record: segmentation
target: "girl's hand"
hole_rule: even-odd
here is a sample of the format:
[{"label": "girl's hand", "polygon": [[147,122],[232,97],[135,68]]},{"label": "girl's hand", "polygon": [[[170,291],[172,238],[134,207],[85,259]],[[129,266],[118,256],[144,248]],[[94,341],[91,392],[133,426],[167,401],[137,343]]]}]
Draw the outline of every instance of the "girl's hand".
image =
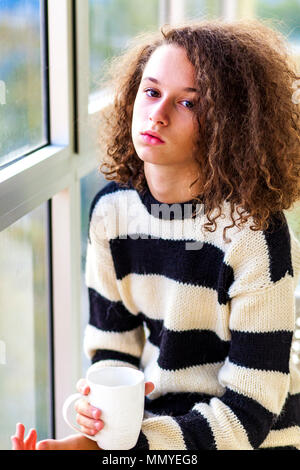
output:
[{"label": "girl's hand", "polygon": [[[104,422],[100,419],[101,415],[101,410],[91,405],[84,399],[80,399],[75,402],[75,409],[77,412],[76,421],[81,427],[81,431],[89,435],[94,435],[98,433],[104,426]],[[88,395],[90,391],[89,385],[88,387],[87,383],[85,378],[78,380],[76,388],[78,392],[84,395]],[[153,391],[155,387],[152,382],[145,382],[145,395],[147,395]]]},{"label": "girl's hand", "polygon": [[18,423],[16,427],[16,434],[11,437],[12,445],[12,450],[100,450],[97,443],[79,434],[71,435],[61,440],[49,439],[44,440],[37,443],[37,434],[35,429],[31,429],[28,434],[27,438],[24,440],[25,427],[22,423]]},{"label": "girl's hand", "polygon": [[37,433],[35,429],[30,429],[30,430],[25,440],[24,441],[25,427],[22,423],[18,423],[16,426],[16,434],[13,436],[11,436],[12,446],[12,450],[36,450]]}]

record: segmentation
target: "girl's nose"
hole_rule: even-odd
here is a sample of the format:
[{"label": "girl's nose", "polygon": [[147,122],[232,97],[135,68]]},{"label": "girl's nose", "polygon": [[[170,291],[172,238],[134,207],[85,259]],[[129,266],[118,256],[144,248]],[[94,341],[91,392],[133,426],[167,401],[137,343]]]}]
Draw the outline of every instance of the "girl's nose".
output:
[{"label": "girl's nose", "polygon": [[153,124],[157,124],[166,125],[169,123],[169,118],[167,113],[166,106],[161,103],[156,106],[152,110],[149,115],[149,120],[153,122]]}]

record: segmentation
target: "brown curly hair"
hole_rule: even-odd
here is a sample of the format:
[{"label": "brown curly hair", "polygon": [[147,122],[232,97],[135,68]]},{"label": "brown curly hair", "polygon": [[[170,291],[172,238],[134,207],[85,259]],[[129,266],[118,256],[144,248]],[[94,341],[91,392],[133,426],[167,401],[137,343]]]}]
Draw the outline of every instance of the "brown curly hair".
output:
[{"label": "brown curly hair", "polygon": [[[225,227],[223,235],[225,241],[225,230],[246,223],[251,216],[254,223],[250,228],[254,230],[267,230],[275,219],[284,222],[285,217],[282,211],[290,208],[300,197],[300,108],[292,99],[294,82],[300,77],[284,36],[265,21],[253,19],[235,21],[230,23],[218,19],[184,23],[175,27],[165,25],[157,33],[143,33],[137,36],[119,57],[114,57],[107,65],[102,85],[113,86],[114,103],[103,112],[99,135],[99,144],[106,149],[99,169],[107,180],[113,180],[125,186],[130,182],[137,191],[145,191],[146,183],[142,160],[136,155],[131,136],[131,127],[134,102],[146,63],[155,49],[162,45],[171,44],[183,47],[195,69],[197,87],[200,91],[200,97],[196,104],[196,113],[198,125],[197,150],[196,158],[199,164],[199,182],[202,189],[201,198],[208,221],[203,227],[212,233],[216,228],[216,220],[221,214],[221,205],[226,199],[230,204],[232,225]],[[212,213],[218,207],[220,213],[211,221]],[[233,216],[236,209],[239,217],[236,221]]]}]

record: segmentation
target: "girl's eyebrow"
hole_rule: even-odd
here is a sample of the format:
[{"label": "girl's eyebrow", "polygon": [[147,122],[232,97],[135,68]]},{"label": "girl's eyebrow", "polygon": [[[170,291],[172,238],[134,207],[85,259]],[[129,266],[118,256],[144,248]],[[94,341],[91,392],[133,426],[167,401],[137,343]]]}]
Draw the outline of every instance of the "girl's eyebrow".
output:
[{"label": "girl's eyebrow", "polygon": [[[141,80],[143,81],[149,80],[157,84],[161,84],[156,78],[150,77],[146,77]],[[198,92],[198,90],[194,88],[190,87],[186,87],[182,89],[182,91],[191,92]]]}]

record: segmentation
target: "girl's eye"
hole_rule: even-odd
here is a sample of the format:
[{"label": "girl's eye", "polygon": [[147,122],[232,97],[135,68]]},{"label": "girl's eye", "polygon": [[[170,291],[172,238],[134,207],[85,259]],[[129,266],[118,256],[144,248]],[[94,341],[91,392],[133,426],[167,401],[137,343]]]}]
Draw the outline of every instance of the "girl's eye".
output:
[{"label": "girl's eye", "polygon": [[[146,89],[145,91],[147,95],[148,96],[152,97],[154,96],[150,93],[157,93],[157,91],[154,91],[156,90],[149,88],[151,89]],[[151,94],[148,94],[149,93]]]},{"label": "girl's eye", "polygon": [[[151,93],[157,94],[159,93],[155,90],[151,88],[149,88],[145,90],[145,93],[150,97],[156,97]],[[183,100],[182,103],[187,103],[187,104],[183,106],[186,107],[190,109],[194,107],[194,103],[190,101],[186,100]]]},{"label": "girl's eye", "polygon": [[189,104],[185,107],[192,108],[194,107],[194,104],[190,101],[184,100],[183,102],[187,103]]}]

